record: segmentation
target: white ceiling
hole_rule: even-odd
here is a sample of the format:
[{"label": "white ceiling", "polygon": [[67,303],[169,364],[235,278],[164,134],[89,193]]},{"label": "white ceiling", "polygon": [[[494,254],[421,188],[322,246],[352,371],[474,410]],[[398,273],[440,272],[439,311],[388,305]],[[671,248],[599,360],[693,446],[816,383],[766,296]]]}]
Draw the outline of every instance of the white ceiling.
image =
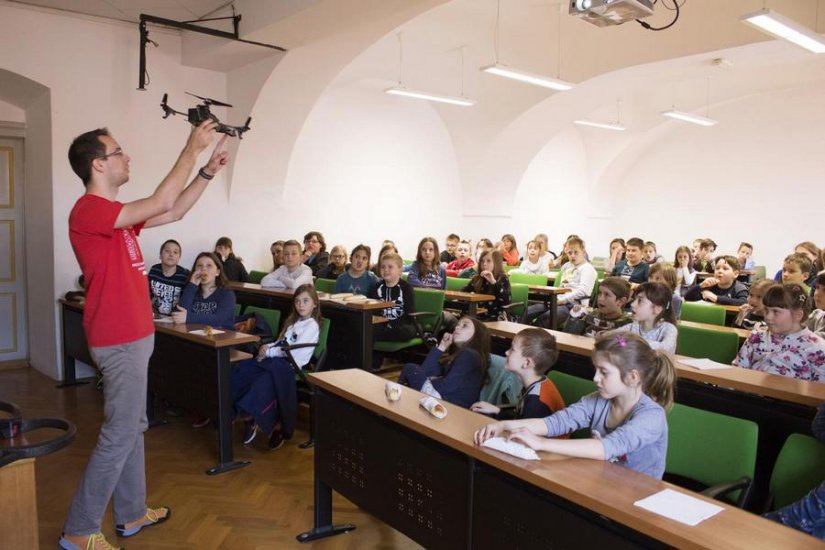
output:
[{"label": "white ceiling", "polygon": [[179,21],[189,21],[203,18],[232,3],[230,0],[11,0],[12,2],[101,17],[135,23],[139,22],[139,17],[142,13]]}]

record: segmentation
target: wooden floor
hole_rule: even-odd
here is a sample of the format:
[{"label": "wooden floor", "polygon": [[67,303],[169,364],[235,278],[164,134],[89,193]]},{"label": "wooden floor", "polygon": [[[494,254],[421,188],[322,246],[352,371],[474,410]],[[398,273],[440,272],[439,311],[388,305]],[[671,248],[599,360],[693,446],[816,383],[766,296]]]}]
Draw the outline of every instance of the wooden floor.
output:
[{"label": "wooden floor", "polygon": [[[337,495],[332,516],[336,523],[352,522],[358,526],[354,532],[307,545],[297,544],[295,535],[312,527],[313,450],[300,450],[296,444],[306,439],[305,410],[294,439],[277,451],[266,452],[263,441],[255,441],[251,448],[235,443],[235,458],[253,460],[249,467],[215,477],[205,476],[204,471],[215,463],[217,434],[210,428],[192,429],[188,417],[168,418],[168,425],[149,430],[145,437],[149,505],[169,505],[173,510],[173,518],[162,526],[145,530],[133,538],[119,540],[130,549],[249,549],[316,548],[324,549],[421,548],[412,541]],[[42,548],[54,548],[76,486],[97,436],[102,417],[102,394],[91,384],[56,390],[54,381],[30,368],[0,371],[0,399],[17,403],[28,417],[65,417],[78,426],[78,436],[68,448],[37,460],[36,467],[40,543]],[[111,542],[116,542],[110,509],[106,512],[102,530]]]}]

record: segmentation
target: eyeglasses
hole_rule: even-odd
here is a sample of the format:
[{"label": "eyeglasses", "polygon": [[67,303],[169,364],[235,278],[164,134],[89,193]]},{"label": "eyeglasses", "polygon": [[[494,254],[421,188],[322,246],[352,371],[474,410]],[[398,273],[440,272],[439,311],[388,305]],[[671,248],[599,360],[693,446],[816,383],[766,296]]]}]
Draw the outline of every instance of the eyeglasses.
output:
[{"label": "eyeglasses", "polygon": [[320,243],[320,241],[316,239],[308,239],[304,241],[304,244],[316,244]]},{"label": "eyeglasses", "polygon": [[122,148],[118,147],[112,152],[99,157],[96,157],[96,159],[101,160],[105,160],[112,156],[118,156],[123,154],[123,152]]}]

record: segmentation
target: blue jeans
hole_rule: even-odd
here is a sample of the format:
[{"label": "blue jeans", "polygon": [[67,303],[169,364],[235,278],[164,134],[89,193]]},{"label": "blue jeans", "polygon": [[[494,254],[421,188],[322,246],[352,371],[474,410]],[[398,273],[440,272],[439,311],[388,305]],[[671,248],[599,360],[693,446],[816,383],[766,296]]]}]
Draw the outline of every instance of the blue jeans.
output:
[{"label": "blue jeans", "polygon": [[809,534],[820,539],[825,539],[825,481],[816,488],[810,491],[805,497],[778,510],[765,514],[766,518]]}]

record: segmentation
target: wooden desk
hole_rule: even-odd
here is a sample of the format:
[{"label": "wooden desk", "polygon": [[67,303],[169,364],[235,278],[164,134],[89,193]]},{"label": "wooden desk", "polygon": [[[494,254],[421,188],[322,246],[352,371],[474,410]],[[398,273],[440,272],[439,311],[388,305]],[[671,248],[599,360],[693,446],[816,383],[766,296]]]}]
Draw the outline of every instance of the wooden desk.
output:
[{"label": "wooden desk", "polygon": [[448,417],[439,421],[417,405],[421,394],[405,387],[400,402],[390,403],[384,397],[385,380],[361,371],[336,371],[309,375],[316,388],[315,415],[315,529],[298,537],[303,542],[356,528],[351,524],[338,531],[332,524],[331,491],[335,491],[427,548],[611,548],[622,549],[674,547],[700,549],[805,548],[817,542],[811,537],[713,500],[725,510],[693,528],[633,506],[633,502],[667,488],[708,500],[696,494],[611,463],[541,453],[542,460],[530,462],[472,445],[472,433],[491,421],[485,417],[447,403]]},{"label": "wooden desk", "polygon": [[[676,397],[677,402],[703,409],[756,422],[759,426],[759,442],[756,473],[754,481],[754,503],[755,509],[767,495],[767,484],[776,458],[786,438],[792,433],[810,434],[810,425],[819,404],[825,401],[825,383],[803,381],[777,375],[735,367],[727,369],[702,371],[681,363],[682,356],[676,355],[677,388]],[[555,331],[548,331],[556,337],[557,345],[562,355],[555,368],[563,372],[586,378],[593,378],[593,369],[590,359],[594,345],[594,339]],[[487,322],[492,336],[509,339],[528,326],[509,322]]]},{"label": "wooden desk", "polygon": [[558,295],[564,294],[572,292],[572,288],[537,285],[528,285],[528,298],[541,300],[545,303],[545,307],[550,311],[550,325],[553,329],[557,328],[557,319]]},{"label": "wooden desk", "polygon": [[[373,316],[385,308],[392,307],[392,303],[373,300],[365,302],[348,302],[344,303],[324,297],[320,299],[322,315],[330,320],[330,329],[328,337],[328,360],[334,368],[360,368],[371,371],[373,358]],[[256,306],[280,310],[284,320],[291,310],[294,296],[292,290],[264,288],[257,284],[245,283],[230,283],[229,287],[235,292],[237,303],[247,306]]]},{"label": "wooden desk", "polygon": [[[176,405],[212,416],[218,421],[218,464],[206,472],[212,475],[245,466],[250,462],[234,462],[233,455],[231,427],[232,409],[230,386],[230,355],[233,347],[258,341],[258,337],[232,331],[228,331],[208,337],[191,334],[192,330],[202,329],[204,325],[160,323],[155,322],[155,347],[149,363],[148,380],[149,393],[170,399]],[[88,349],[82,325],[82,307],[75,303],[61,300],[64,353],[64,380],[76,381],[75,358],[93,365]],[[147,417],[153,419],[153,400],[151,396],[147,400]]]},{"label": "wooden desk", "polygon": [[467,310],[467,314],[473,317],[477,317],[478,311],[478,303],[489,302],[494,300],[495,296],[487,294],[482,294],[470,292],[447,290],[445,291],[445,300],[466,304]]}]

